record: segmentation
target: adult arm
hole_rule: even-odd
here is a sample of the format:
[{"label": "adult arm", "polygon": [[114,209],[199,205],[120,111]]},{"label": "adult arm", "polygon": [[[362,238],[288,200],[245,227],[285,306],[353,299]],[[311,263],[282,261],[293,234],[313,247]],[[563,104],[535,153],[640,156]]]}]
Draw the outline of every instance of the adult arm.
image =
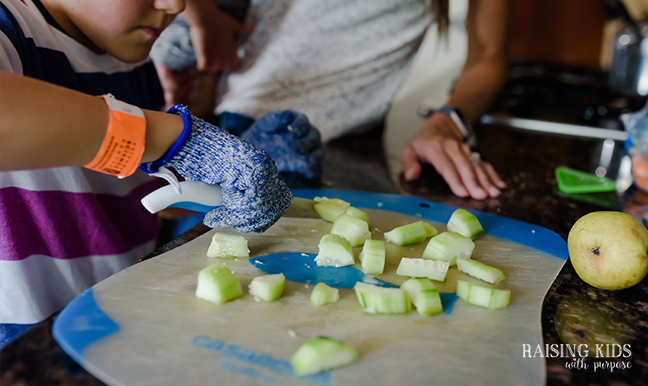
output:
[{"label": "adult arm", "polygon": [[[461,75],[447,104],[456,106],[471,123],[476,123],[487,110],[504,82],[506,73],[506,50],[510,13],[509,0],[470,0],[466,24],[468,36],[468,55]],[[470,196],[476,199],[498,196],[505,185],[488,162],[469,162],[471,151],[468,145],[463,142],[462,134],[448,115],[439,113],[429,117],[419,131],[408,143],[401,154],[401,159],[405,179],[410,181],[419,178],[421,173],[421,163],[431,163],[448,184],[455,195],[462,197]]]},{"label": "adult arm", "polygon": [[[109,111],[106,103],[103,99],[31,78],[0,71],[0,170],[19,170],[81,165],[89,163],[97,153],[106,133],[109,117]],[[183,128],[182,117],[149,110],[143,110],[147,120],[146,145],[142,162],[152,161],[160,158],[178,137]]]}]

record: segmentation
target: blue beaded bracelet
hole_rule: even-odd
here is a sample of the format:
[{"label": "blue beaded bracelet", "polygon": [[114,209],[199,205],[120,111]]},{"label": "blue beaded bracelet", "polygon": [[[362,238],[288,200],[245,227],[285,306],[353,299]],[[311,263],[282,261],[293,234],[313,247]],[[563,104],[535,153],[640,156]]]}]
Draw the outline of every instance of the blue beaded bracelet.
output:
[{"label": "blue beaded bracelet", "polygon": [[171,114],[180,115],[183,120],[183,130],[177,139],[162,157],[154,161],[148,163],[144,163],[139,166],[141,170],[147,173],[156,173],[160,167],[166,165],[179,151],[186,141],[191,131],[192,124],[189,110],[184,106],[180,104],[176,104],[166,112]]}]

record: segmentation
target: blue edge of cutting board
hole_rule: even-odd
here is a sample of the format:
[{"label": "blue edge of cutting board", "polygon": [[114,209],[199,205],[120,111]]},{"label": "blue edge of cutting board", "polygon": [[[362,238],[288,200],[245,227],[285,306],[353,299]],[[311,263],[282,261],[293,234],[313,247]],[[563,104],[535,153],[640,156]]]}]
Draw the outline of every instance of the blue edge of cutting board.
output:
[{"label": "blue edge of cutting board", "polygon": [[[84,349],[93,343],[118,332],[121,327],[101,310],[94,299],[92,287],[70,302],[57,317],[53,326],[53,336],[65,351],[76,361],[81,364]],[[451,215],[458,207],[433,202],[412,196],[329,189],[296,189],[292,191],[293,196],[312,199],[317,196],[340,198],[351,203],[353,207],[386,210],[414,216],[427,220],[443,223],[447,223]],[[565,260],[568,258],[567,244],[558,234],[548,229],[520,221],[481,212],[468,210],[478,218],[487,234],[517,243],[538,250]]]}]

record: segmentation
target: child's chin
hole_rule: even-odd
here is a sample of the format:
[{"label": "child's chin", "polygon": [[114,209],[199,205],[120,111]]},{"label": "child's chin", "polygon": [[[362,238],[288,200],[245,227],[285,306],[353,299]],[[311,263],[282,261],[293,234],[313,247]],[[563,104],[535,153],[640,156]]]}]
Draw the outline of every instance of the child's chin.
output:
[{"label": "child's chin", "polygon": [[124,62],[129,63],[137,63],[146,60],[149,56],[150,51],[152,45],[151,45],[144,48],[128,50],[120,50],[117,52],[111,52],[110,54],[116,58]]}]

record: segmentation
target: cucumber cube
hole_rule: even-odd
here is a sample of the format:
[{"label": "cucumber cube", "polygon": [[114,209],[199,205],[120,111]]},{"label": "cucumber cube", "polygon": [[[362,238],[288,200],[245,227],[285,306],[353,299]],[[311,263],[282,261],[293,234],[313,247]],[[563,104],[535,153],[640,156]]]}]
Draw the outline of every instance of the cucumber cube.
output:
[{"label": "cucumber cube", "polygon": [[374,275],[381,274],[383,273],[385,264],[385,258],[386,254],[384,241],[380,240],[365,240],[363,248],[359,255],[359,258],[362,264],[362,270],[366,273]]},{"label": "cucumber cube", "polygon": [[494,289],[470,283],[462,280],[457,280],[457,296],[470,304],[485,307],[491,309],[496,309],[508,307],[510,300],[510,290]]},{"label": "cucumber cube", "polygon": [[233,235],[221,232],[217,232],[212,236],[212,240],[207,252],[207,257],[220,258],[249,258],[249,251],[246,239],[240,235]]},{"label": "cucumber cube", "polygon": [[437,232],[435,228],[429,224],[428,224],[423,221],[418,221],[413,223],[397,227],[390,231],[385,233],[384,234],[385,239],[393,244],[402,245],[417,243],[422,241],[429,237],[434,236]]},{"label": "cucumber cube", "polygon": [[487,265],[481,262],[469,259],[459,258],[457,260],[457,267],[459,271],[489,283],[497,284],[501,282],[506,278],[502,271],[497,268]]},{"label": "cucumber cube", "polygon": [[351,206],[349,206],[346,211],[345,214],[358,218],[365,221],[369,226],[370,227],[371,225],[369,215],[365,212],[361,210]]},{"label": "cucumber cube", "polygon": [[285,278],[282,272],[278,274],[267,275],[255,277],[248,286],[250,294],[267,302],[271,302],[278,299],[282,296],[285,284]]},{"label": "cucumber cube", "polygon": [[448,231],[455,232],[471,239],[473,239],[480,234],[484,232],[484,230],[476,216],[464,209],[457,209],[451,216],[451,217],[447,224]]},{"label": "cucumber cube", "polygon": [[385,288],[365,283],[357,282],[354,287],[358,299],[365,312],[384,314],[389,314],[408,313],[411,309],[410,300],[407,292],[399,288]]},{"label": "cucumber cube", "polygon": [[424,259],[442,260],[450,262],[450,266],[456,265],[456,258],[470,258],[475,246],[474,242],[470,239],[458,233],[452,232],[443,232],[430,239],[422,255]]},{"label": "cucumber cube", "polygon": [[335,198],[331,199],[324,197],[315,197],[314,201],[317,202],[313,205],[314,209],[322,219],[330,222],[334,222],[337,217],[342,214],[346,212],[350,205],[350,203],[340,199]]},{"label": "cucumber cube", "polygon": [[319,252],[315,259],[318,266],[331,266],[338,267],[350,265],[354,265],[355,261],[353,251],[349,242],[341,236],[334,234],[328,234],[323,236],[319,243]]},{"label": "cucumber cube", "polygon": [[339,301],[340,297],[339,294],[339,289],[331,287],[320,281],[313,289],[311,293],[310,299],[311,303],[317,307],[331,303]]},{"label": "cucumber cube", "polygon": [[408,294],[412,302],[422,316],[428,316],[441,313],[443,310],[440,295],[435,286],[430,279],[424,278],[413,278],[408,280],[401,285],[401,289],[405,290]]},{"label": "cucumber cube", "polygon": [[296,373],[303,376],[315,374],[323,371],[347,365],[357,360],[358,356],[358,352],[352,347],[342,342],[330,338],[322,337],[318,337],[309,340],[302,345],[291,357],[290,362],[295,372]]},{"label": "cucumber cube", "polygon": [[418,258],[402,258],[397,269],[397,274],[402,276],[419,277],[426,277],[433,280],[444,281],[449,267],[449,262],[441,260],[430,260]]},{"label": "cucumber cube", "polygon": [[213,264],[199,271],[196,293],[197,297],[217,304],[221,304],[230,300],[243,296],[243,292],[239,281],[231,272],[227,267],[223,267],[219,264]]},{"label": "cucumber cube", "polygon": [[334,223],[330,233],[333,234],[339,235],[347,239],[352,247],[362,245],[364,241],[371,238],[371,234],[367,222],[359,218],[346,214],[340,214],[334,222]]}]

